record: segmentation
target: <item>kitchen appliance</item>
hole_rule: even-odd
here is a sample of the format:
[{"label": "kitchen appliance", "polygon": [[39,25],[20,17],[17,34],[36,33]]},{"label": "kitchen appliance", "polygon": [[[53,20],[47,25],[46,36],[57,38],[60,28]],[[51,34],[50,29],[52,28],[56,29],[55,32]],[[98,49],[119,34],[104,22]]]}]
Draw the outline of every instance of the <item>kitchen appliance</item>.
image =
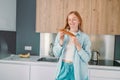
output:
[{"label": "kitchen appliance", "polygon": [[92,53],[92,55],[91,60],[96,61],[100,60],[99,59],[100,53],[97,51],[93,50]]}]

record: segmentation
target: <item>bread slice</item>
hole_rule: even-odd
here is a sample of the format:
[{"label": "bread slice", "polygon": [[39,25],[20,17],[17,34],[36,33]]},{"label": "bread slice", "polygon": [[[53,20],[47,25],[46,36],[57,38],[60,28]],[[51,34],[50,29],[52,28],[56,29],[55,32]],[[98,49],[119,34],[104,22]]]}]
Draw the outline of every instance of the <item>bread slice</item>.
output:
[{"label": "bread slice", "polygon": [[72,37],[76,37],[75,36],[74,34],[70,32],[65,29],[59,29],[59,31],[61,31],[68,35]]}]

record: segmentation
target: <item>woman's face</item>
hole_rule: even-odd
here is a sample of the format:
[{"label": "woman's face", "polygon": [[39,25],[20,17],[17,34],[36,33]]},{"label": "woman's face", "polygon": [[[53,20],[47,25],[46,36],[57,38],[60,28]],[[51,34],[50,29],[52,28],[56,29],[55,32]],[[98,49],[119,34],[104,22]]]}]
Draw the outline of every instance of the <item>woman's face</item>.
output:
[{"label": "woman's face", "polygon": [[78,17],[74,14],[70,14],[68,17],[68,23],[70,27],[70,30],[75,32],[78,31],[78,26],[80,22],[79,21]]}]

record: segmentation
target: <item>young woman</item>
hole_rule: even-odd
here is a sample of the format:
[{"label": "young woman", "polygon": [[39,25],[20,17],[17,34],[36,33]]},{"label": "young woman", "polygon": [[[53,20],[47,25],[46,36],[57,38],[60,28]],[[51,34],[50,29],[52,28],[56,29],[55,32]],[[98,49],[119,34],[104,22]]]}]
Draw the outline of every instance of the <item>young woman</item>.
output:
[{"label": "young woman", "polygon": [[90,40],[87,34],[84,33],[82,29],[82,20],[80,14],[76,11],[71,11],[68,15],[66,19],[66,24],[64,28],[66,31],[70,31],[69,32],[74,34],[76,36],[71,36],[65,33],[64,31],[60,30],[57,35],[55,41],[54,45],[53,50],[55,56],[59,57],[58,67],[57,71],[56,80],[88,80],[88,61],[90,60],[91,56],[91,52],[90,48],[91,44]]}]

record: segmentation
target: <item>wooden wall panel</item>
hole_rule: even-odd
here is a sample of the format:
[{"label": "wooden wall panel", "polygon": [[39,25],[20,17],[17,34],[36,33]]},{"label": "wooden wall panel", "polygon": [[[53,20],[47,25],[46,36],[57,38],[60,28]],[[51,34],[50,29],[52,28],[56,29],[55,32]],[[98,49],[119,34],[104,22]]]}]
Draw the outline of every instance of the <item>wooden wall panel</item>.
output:
[{"label": "wooden wall panel", "polygon": [[62,26],[63,26],[63,0],[36,0],[36,5],[37,3],[36,8],[36,32],[50,32],[53,33],[58,31],[56,29]]},{"label": "wooden wall panel", "polygon": [[55,29],[61,28],[65,26],[65,20],[67,16],[67,14],[71,11],[75,10],[79,12],[83,20],[83,29],[85,33],[92,34],[120,34],[120,4],[120,0],[36,0],[36,5],[37,3],[36,10],[36,32],[48,32],[55,33],[58,31]]},{"label": "wooden wall panel", "polygon": [[92,0],[92,12],[91,16],[92,14],[91,18],[92,16],[91,20],[92,18],[91,23],[91,30],[92,34],[120,34],[120,14],[119,16],[120,12],[120,0]]},{"label": "wooden wall panel", "polygon": [[82,18],[83,22],[83,29],[85,33],[90,33],[88,34],[92,33],[90,31],[90,27],[91,23],[90,25],[91,17],[91,1],[89,0],[65,0],[64,3],[64,21],[66,19],[67,15],[70,11],[75,11],[75,10],[79,12]]}]

